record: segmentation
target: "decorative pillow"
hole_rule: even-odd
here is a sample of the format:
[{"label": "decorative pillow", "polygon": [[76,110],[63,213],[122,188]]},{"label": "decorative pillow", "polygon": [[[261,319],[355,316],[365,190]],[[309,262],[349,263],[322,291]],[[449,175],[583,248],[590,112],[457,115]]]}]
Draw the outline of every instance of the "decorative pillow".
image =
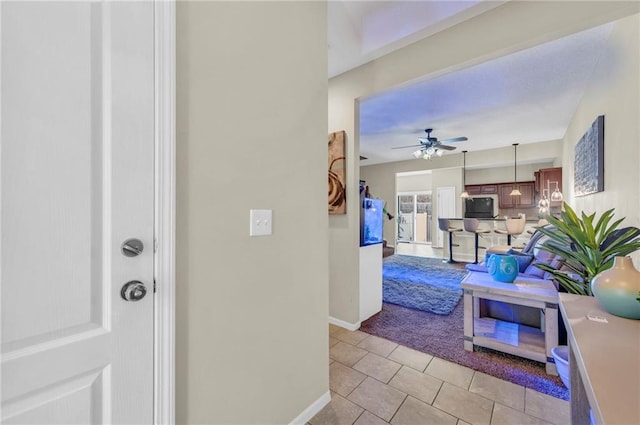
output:
[{"label": "decorative pillow", "polygon": [[472,271],[484,272],[487,273],[488,271],[487,267],[485,265],[479,264],[468,264],[465,266],[467,270]]},{"label": "decorative pillow", "polygon": [[527,268],[533,260],[533,255],[520,252],[520,251],[511,249],[506,253],[516,258],[519,266],[519,273],[524,273]]},{"label": "decorative pillow", "polygon": [[[536,231],[531,237],[529,241],[523,249],[523,252],[530,253],[534,253],[534,248],[539,247],[544,241],[548,239],[548,237],[544,235],[540,232]],[[556,228],[550,225],[547,225],[550,229]]]},{"label": "decorative pillow", "polygon": [[540,278],[544,278],[546,272],[534,266],[540,263],[547,264],[551,264],[556,256],[548,251],[542,249],[538,249],[533,262],[525,269],[524,273],[532,276]]},{"label": "decorative pillow", "polygon": [[[561,269],[564,263],[564,258],[558,255],[555,255],[549,264],[552,267],[557,270]],[[543,276],[544,279],[550,279],[554,276],[549,272],[545,272]]]}]

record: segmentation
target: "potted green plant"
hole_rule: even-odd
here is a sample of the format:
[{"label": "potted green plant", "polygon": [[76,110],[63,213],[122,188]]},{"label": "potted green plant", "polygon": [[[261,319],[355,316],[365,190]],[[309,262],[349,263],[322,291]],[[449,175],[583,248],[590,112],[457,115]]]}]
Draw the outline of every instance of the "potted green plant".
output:
[{"label": "potted green plant", "polygon": [[616,256],[625,256],[640,249],[640,230],[634,227],[618,229],[624,218],[614,221],[614,209],[608,210],[597,219],[595,213],[588,215],[582,212],[580,218],[568,204],[564,203],[559,219],[550,215],[547,219],[552,226],[537,229],[549,238],[541,246],[546,250],[564,258],[564,270],[557,270],[547,264],[536,264],[537,267],[550,273],[554,279],[569,293],[593,296],[590,284],[593,277],[603,271],[612,267]]}]

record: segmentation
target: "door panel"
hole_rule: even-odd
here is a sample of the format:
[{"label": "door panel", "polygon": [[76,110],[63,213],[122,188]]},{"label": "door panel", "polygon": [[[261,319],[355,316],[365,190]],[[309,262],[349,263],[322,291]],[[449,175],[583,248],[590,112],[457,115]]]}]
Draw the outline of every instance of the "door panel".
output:
[{"label": "door panel", "polygon": [[[100,405],[92,401],[101,393],[103,384],[103,377],[101,372],[85,374],[71,379],[25,398],[12,406],[17,412],[8,412],[9,419],[3,423],[8,424],[29,424],[40,423],[40,418],[49,418],[49,424],[82,423],[86,424],[99,422],[101,414],[99,409],[91,409]],[[33,409],[29,406],[38,406]]]},{"label": "door panel", "polygon": [[[1,2],[2,74],[1,242],[2,374],[2,423],[152,423],[153,377],[153,152],[154,142],[153,3],[149,2]],[[147,284],[148,295],[139,302],[127,302],[119,296],[123,283],[137,279]],[[133,236],[143,241],[145,248],[139,257],[125,257],[121,252],[121,243]]]},{"label": "door panel", "polygon": [[[87,59],[91,37],[90,7],[46,4],[20,5],[10,3],[2,5],[2,141],[3,205],[12,206],[8,211],[3,209],[3,242],[2,343],[15,345],[28,338],[37,338],[41,341],[54,338],[57,333],[76,326],[91,323],[101,324],[101,299],[91,306],[92,294],[102,285],[101,218],[99,214],[87,214],[102,197],[99,170],[101,155],[92,155],[97,143],[87,143],[92,137],[91,112],[93,108],[91,94],[85,87],[97,84],[91,62]],[[24,25],[24,14],[30,15],[30,25]],[[70,68],[74,69],[73,78],[64,77]],[[48,18],[59,9],[59,19]],[[97,251],[92,262],[92,245]]]}]

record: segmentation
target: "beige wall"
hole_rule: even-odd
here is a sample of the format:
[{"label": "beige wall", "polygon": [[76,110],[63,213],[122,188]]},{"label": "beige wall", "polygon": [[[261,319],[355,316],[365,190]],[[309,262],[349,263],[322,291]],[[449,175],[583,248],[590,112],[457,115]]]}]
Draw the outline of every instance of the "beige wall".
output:
[{"label": "beige wall", "polygon": [[[419,78],[434,77],[453,70],[467,67],[619,18],[638,10],[638,3],[632,2],[594,1],[542,2],[509,2],[490,11],[333,78],[329,82],[329,131],[346,130],[348,145],[347,164],[349,168],[347,183],[353,196],[348,199],[350,207],[358,202],[356,195],[359,177],[359,152],[357,99],[383,91]],[[359,215],[357,209],[351,208],[346,217],[332,217],[330,221],[330,314],[335,318],[350,323],[357,323],[358,312],[359,256],[357,247],[359,239]],[[385,237],[388,237],[389,221],[385,225]],[[376,197],[389,196],[381,194],[376,185]]]},{"label": "beige wall", "polygon": [[396,192],[409,192],[430,191],[432,187],[432,173],[421,173],[423,174],[409,175],[405,175],[397,176],[396,181]]},{"label": "beige wall", "polygon": [[[328,340],[327,329],[328,301],[327,136],[327,27],[326,2],[216,2],[178,2],[177,43],[177,321],[176,325],[177,373],[176,401],[177,421],[185,424],[288,423],[328,391]],[[249,237],[249,209],[273,209],[273,236]]]},{"label": "beige wall", "polygon": [[[565,199],[579,211],[601,213],[610,208],[616,208],[616,218],[626,217],[625,225],[640,226],[640,152],[640,78],[639,57],[640,45],[639,41],[640,15],[633,15],[616,23],[608,42],[613,48],[613,54],[600,59],[580,104],[567,131],[564,141],[563,182]],[[599,114],[605,116],[604,146],[605,190],[596,194],[579,197],[573,195],[573,175],[574,147]]]}]

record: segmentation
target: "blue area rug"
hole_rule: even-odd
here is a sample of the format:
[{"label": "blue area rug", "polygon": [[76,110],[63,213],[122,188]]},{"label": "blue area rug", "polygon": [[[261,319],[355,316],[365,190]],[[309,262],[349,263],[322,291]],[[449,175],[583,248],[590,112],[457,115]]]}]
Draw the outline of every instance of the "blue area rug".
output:
[{"label": "blue area rug", "polygon": [[383,301],[412,309],[429,312],[441,315],[448,315],[458,304],[462,295],[460,283],[466,272],[464,268],[444,263],[439,259],[398,255],[394,255],[383,259]]}]

